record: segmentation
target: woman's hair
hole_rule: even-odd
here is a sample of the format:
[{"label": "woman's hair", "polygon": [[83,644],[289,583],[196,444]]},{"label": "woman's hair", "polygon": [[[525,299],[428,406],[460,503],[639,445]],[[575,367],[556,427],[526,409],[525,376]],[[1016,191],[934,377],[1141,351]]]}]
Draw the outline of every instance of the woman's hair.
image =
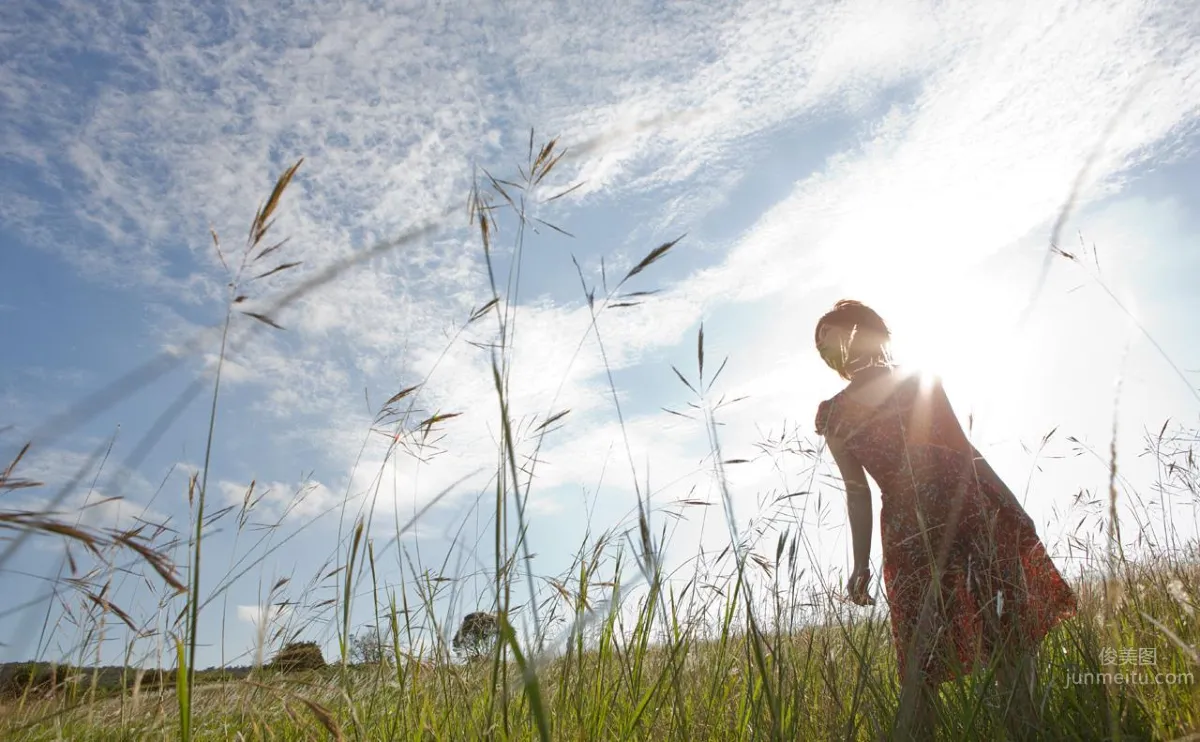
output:
[{"label": "woman's hair", "polygon": [[889,359],[888,345],[891,335],[888,327],[880,315],[868,306],[856,300],[844,299],[837,302],[833,308],[818,320],[814,333],[814,343],[821,351],[821,333],[827,326],[840,328],[851,332],[850,344],[836,358],[821,352],[825,362],[845,379],[850,379],[850,372],[847,367],[850,361],[868,360],[872,361]]}]

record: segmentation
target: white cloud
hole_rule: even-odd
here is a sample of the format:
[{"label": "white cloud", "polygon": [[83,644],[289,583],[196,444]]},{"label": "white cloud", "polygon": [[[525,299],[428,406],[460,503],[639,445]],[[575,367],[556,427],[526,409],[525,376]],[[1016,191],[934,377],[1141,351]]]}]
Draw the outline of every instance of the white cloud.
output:
[{"label": "white cloud", "polygon": [[277,623],[285,621],[291,612],[291,607],[284,605],[238,605],[236,609],[238,620],[252,625],[258,631],[268,631]]},{"label": "white cloud", "polygon": [[39,487],[16,490],[13,506],[19,509],[69,516],[72,521],[91,528],[118,529],[134,528],[141,522],[167,525],[169,518],[150,505],[156,488],[138,472],[126,469],[114,461],[106,461],[104,455],[90,455],[65,449],[39,449],[33,446],[14,469],[14,477],[39,483]]},{"label": "white cloud", "polygon": [[237,507],[240,511],[244,506],[249,518],[258,523],[273,522],[284,517],[293,517],[305,521],[328,512],[342,499],[334,494],[326,485],[318,481],[309,481],[294,485],[278,482],[255,482],[252,488],[250,484],[221,480],[218,485],[225,504]]}]

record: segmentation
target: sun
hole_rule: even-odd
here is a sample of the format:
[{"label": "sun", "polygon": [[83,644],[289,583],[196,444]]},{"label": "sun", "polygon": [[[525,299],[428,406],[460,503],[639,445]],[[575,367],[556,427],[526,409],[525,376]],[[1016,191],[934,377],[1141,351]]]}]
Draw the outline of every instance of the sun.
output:
[{"label": "sun", "polygon": [[959,415],[988,420],[988,427],[1008,421],[1012,398],[1031,382],[1028,343],[1024,343],[1018,325],[1020,302],[1015,300],[1016,288],[975,273],[967,280],[937,282],[923,290],[909,283],[904,291],[880,292],[877,308],[888,323],[893,334],[892,351],[898,363],[931,379],[936,376],[942,380]]}]

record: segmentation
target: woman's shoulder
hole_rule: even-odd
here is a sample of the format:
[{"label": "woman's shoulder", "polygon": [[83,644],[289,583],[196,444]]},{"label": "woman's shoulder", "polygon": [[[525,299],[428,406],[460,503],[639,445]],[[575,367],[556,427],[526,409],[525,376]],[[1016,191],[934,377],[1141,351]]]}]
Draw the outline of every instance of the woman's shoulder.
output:
[{"label": "woman's shoulder", "polygon": [[814,428],[818,436],[826,436],[832,428],[832,422],[836,401],[844,391],[842,391],[832,397],[821,401],[817,407],[814,424]]},{"label": "woman's shoulder", "polygon": [[885,379],[878,379],[870,383],[876,387],[860,398],[855,396],[850,384],[844,387],[831,397],[818,403],[813,427],[819,436],[826,436],[836,428],[837,418],[843,414],[843,407],[850,410],[844,414],[875,415],[886,401],[895,400],[902,403],[915,401],[921,390],[931,388],[942,389],[941,376],[913,367],[895,366]]}]

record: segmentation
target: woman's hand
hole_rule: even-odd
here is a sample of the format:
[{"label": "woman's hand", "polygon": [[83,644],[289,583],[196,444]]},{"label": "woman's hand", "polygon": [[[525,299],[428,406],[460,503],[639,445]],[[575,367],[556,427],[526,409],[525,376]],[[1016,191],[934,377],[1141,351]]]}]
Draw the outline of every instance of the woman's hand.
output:
[{"label": "woman's hand", "polygon": [[870,581],[870,572],[868,568],[864,566],[856,566],[849,578],[847,584],[847,589],[851,602],[861,606],[875,605],[875,601],[869,594],[867,589]]}]

